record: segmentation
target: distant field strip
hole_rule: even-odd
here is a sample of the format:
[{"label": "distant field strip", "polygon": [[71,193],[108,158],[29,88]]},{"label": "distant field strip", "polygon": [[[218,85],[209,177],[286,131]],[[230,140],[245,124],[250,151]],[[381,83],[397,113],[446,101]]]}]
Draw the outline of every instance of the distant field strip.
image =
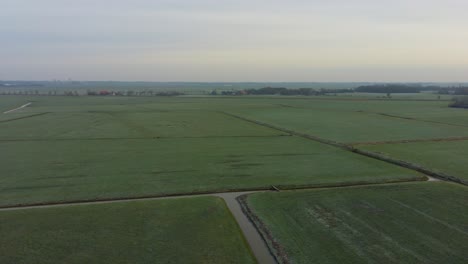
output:
[{"label": "distant field strip", "polygon": [[[400,116],[392,114],[383,113],[365,112],[368,113],[372,113],[383,116],[391,118],[403,119],[407,120],[411,120],[419,122],[423,122],[430,123],[446,125],[450,126],[463,127],[468,127],[468,125],[458,124],[444,122],[428,120],[420,119],[412,117]],[[359,111],[357,112],[361,112],[363,111]]]},{"label": "distant field strip", "polygon": [[0,131],[0,139],[6,140],[15,139],[36,139],[97,138],[160,138],[171,137],[175,138],[190,137],[198,137],[257,136],[285,135],[275,130],[250,124],[226,117],[218,113],[203,111],[186,111],[182,112],[149,112],[141,113],[124,112],[120,113],[106,112],[52,112],[47,115],[35,115],[38,117],[32,119],[18,118],[16,122],[6,122]]},{"label": "distant field strip", "polygon": [[[249,110],[235,109],[226,112],[268,124],[277,128],[287,129],[333,141],[348,144],[356,142],[367,142],[428,139],[441,138],[468,137],[468,112],[452,112],[451,109],[442,108],[429,115],[433,109],[426,105],[422,110],[415,107],[401,110],[416,118],[433,120],[434,122],[417,121],[413,119],[397,118],[379,115],[378,113],[388,113],[394,115],[400,113],[392,113],[392,108],[372,105],[363,105],[361,110],[355,105],[341,105],[337,102],[333,104],[320,106],[311,104],[312,109],[303,109],[279,107],[261,108]],[[429,113],[425,117],[423,109]]]}]

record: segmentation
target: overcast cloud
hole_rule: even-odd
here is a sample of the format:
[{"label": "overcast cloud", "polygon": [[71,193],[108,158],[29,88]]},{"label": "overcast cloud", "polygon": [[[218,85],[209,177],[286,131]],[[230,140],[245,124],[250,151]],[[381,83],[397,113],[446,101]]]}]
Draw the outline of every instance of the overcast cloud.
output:
[{"label": "overcast cloud", "polygon": [[78,80],[212,81],[468,81],[468,0],[395,0],[391,1],[357,0],[306,1],[248,0],[227,1],[217,0],[109,0],[0,0],[0,79],[34,79],[39,80],[72,78]]}]

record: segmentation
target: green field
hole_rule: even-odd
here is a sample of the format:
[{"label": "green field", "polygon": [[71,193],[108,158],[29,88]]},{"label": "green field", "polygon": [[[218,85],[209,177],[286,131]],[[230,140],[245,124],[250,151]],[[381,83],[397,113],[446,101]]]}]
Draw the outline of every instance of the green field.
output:
[{"label": "green field", "polygon": [[[396,140],[404,140],[461,137],[468,137],[468,126],[461,126],[468,118],[468,112],[457,111],[457,116],[452,115],[453,111],[446,106],[440,111],[440,102],[398,102],[394,103],[382,102],[378,106],[374,101],[370,104],[355,102],[351,104],[347,102],[342,103],[338,101],[321,102],[302,102],[298,105],[285,102],[284,107],[274,107],[250,110],[236,110],[239,115],[276,126],[344,143],[369,142]],[[438,115],[431,114],[430,110],[439,111]],[[428,111],[424,114],[420,112],[422,110]],[[406,118],[418,118],[417,120]],[[410,112],[412,109],[415,113]]]},{"label": "green field", "polygon": [[25,209],[0,212],[0,263],[148,263],[256,263],[236,223],[222,200],[214,197],[203,197],[201,198],[188,198],[91,205],[80,205],[35,209]]},{"label": "green field", "polygon": [[420,179],[423,177],[414,172],[318,143],[296,137],[279,136],[275,137],[146,139],[88,140],[0,141],[2,165],[0,171],[2,177],[0,189],[0,204],[4,205],[62,201],[145,196],[200,192],[216,192],[231,190],[270,188],[272,184],[281,187],[335,185],[369,182],[382,182],[400,180]]},{"label": "green field", "polygon": [[[280,189],[279,193],[266,192],[249,195],[246,201],[264,223],[263,233],[269,235],[280,259],[286,257],[294,263],[464,263],[468,260],[467,199],[466,186],[444,183],[420,183],[428,178],[421,173],[317,141],[316,137],[343,143],[405,161],[467,180],[465,158],[468,154],[468,141],[449,141],[455,138],[468,137],[468,110],[448,108],[448,101],[434,100],[434,95],[395,95],[394,99],[376,99],[374,95],[349,95],[312,97],[252,96],[228,97],[221,96],[127,97],[0,96],[0,108],[3,112],[31,102],[28,107],[0,116],[0,207],[125,199],[238,191]],[[0,211],[0,263],[88,263],[103,255],[105,263],[175,263],[246,263],[255,262],[234,219],[221,199],[204,197],[196,198],[107,203]],[[237,205],[229,193],[226,200],[245,234],[249,234]],[[253,247],[257,256],[268,256],[267,248],[261,254]],[[285,190],[312,187],[317,189],[298,191]],[[398,144],[407,140],[425,142]],[[371,184],[364,188],[348,186]]]},{"label": "green field", "polygon": [[368,145],[359,146],[359,148],[381,153],[387,156],[398,159],[407,161],[435,171],[441,172],[460,179],[468,183],[468,166],[467,162],[468,146],[468,141],[465,140],[461,141],[435,142],[422,142],[398,144],[390,144]]},{"label": "green field", "polygon": [[468,209],[467,205],[468,195],[466,187],[454,184],[453,183],[416,183],[384,185],[368,187],[357,187],[308,191],[289,191],[278,193],[262,193],[249,195],[246,201],[273,236],[282,260],[286,259],[293,263],[466,263],[468,259]]},{"label": "green field", "polygon": [[0,123],[0,155],[1,165],[0,206],[68,201],[150,196],[235,190],[267,189],[274,185],[280,188],[386,182],[424,179],[418,173],[306,139],[289,135],[283,132],[241,120],[222,113],[221,110],[244,109],[260,109],[278,99],[241,100],[229,99],[209,100],[205,98],[181,98],[155,99],[152,103],[146,98],[93,98],[57,98],[39,97],[32,105],[14,114],[47,114]]},{"label": "green field", "polygon": [[244,136],[261,136],[284,135],[284,133],[238,120],[220,113],[212,112],[173,111],[161,112],[156,111],[138,112],[134,111],[129,105],[124,112],[85,112],[54,112],[4,123],[0,132],[0,140],[49,139],[70,139],[123,138],[192,137],[221,137]]}]

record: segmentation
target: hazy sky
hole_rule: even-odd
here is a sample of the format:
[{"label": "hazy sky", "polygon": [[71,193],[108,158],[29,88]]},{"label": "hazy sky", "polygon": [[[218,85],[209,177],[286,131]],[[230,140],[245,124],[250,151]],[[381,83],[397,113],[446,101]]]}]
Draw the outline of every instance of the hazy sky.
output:
[{"label": "hazy sky", "polygon": [[468,81],[468,0],[288,0],[55,0],[0,0],[0,79],[34,79],[39,80],[72,78],[78,80],[212,81]]}]

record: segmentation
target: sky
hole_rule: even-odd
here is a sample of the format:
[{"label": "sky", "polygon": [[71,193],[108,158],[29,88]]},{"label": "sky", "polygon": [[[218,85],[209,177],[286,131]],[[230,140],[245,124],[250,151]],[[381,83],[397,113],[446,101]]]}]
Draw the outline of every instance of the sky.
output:
[{"label": "sky", "polygon": [[0,0],[0,80],[47,80],[56,79],[138,81],[219,81],[227,82],[260,81],[375,82],[468,82],[468,0],[288,0],[98,0]]}]

